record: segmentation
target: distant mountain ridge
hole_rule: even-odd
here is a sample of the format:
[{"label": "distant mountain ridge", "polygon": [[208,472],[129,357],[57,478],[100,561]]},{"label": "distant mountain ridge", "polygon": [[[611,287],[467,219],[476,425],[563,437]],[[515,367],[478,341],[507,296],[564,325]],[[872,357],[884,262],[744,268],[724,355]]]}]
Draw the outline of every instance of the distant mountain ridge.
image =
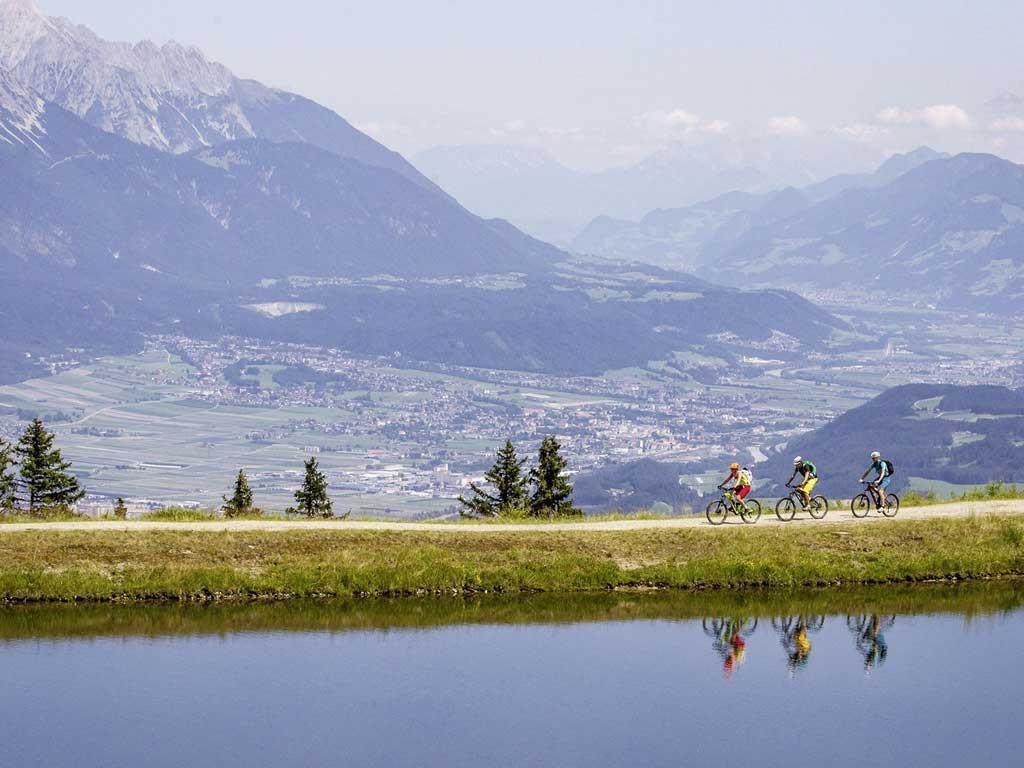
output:
[{"label": "distant mountain ridge", "polygon": [[[795,340],[799,348],[814,348],[843,323],[792,294],[779,291],[753,292],[738,303],[731,292],[683,274],[605,267],[582,275],[563,265],[568,255],[524,235],[506,222],[480,220],[454,202],[391,171],[338,156],[314,146],[252,139],[229,142],[181,155],[157,151],[95,128],[61,107],[38,99],[6,77],[0,99],[5,139],[0,146],[0,316],[7,332],[0,346],[0,376],[17,377],[31,369],[31,359],[72,347],[98,351],[129,349],[140,332],[171,332],[207,336],[228,334],[325,345],[360,353],[476,367],[591,374],[672,357],[675,351],[700,347],[734,363],[778,332]],[[311,306],[313,311],[265,316],[251,306]]]},{"label": "distant mountain ridge", "polygon": [[766,491],[777,490],[792,472],[792,457],[800,455],[811,459],[821,471],[821,490],[831,497],[849,497],[860,491],[857,479],[870,462],[870,453],[876,449],[895,463],[894,488],[905,489],[911,477],[957,484],[980,484],[995,482],[1024,483],[1024,392],[996,386],[916,385],[899,386],[840,416],[823,427],[790,442],[784,452],[775,455],[755,469],[759,479],[766,483]]},{"label": "distant mountain ridge", "polygon": [[571,243],[570,248],[576,252],[616,259],[633,259],[669,268],[699,271],[704,267],[703,249],[713,243],[729,243],[749,230],[787,218],[815,204],[852,189],[865,189],[883,186],[917,166],[946,156],[923,146],[910,153],[891,156],[871,174],[844,174],[801,188],[792,187],[759,194],[734,191],[685,208],[653,210],[637,222],[600,217],[587,226]]},{"label": "distant mountain ridge", "polygon": [[868,167],[879,159],[874,151],[861,146],[823,146],[809,138],[765,137],[755,140],[739,140],[732,136],[709,136],[668,142],[637,163],[596,171],[582,171],[565,166],[543,150],[513,145],[442,146],[426,150],[412,158],[415,165],[470,209],[484,216],[500,215],[536,235],[566,247],[587,223],[601,216],[622,220],[636,220],[652,210],[688,206],[734,191],[762,194],[787,186],[805,186],[830,177],[843,169]]},{"label": "distant mountain ridge", "polygon": [[262,138],[277,142],[303,142],[370,165],[389,169],[427,188],[440,191],[403,158],[357,130],[337,114],[305,98],[239,78],[222,65],[210,61],[197,49],[170,42],[160,47],[148,41],[135,44],[109,42],[65,19],[45,17],[30,0],[0,0],[0,66],[44,99],[59,105],[97,127],[153,149],[180,154],[241,139]]},{"label": "distant mountain ridge", "polygon": [[1024,292],[1024,167],[989,154],[963,154],[922,164],[882,187],[851,189],[786,218],[744,231],[740,236],[711,244],[701,249],[702,273],[716,279],[740,270],[751,285],[787,285],[796,271],[803,286],[899,294],[925,304],[1015,313]]}]

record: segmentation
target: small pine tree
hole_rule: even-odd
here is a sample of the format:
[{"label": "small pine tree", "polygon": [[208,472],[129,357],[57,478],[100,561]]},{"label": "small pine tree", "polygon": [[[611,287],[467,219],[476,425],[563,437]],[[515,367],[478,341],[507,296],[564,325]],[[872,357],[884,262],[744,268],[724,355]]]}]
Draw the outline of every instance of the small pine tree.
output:
[{"label": "small pine tree", "polygon": [[12,511],[15,505],[15,494],[17,486],[17,474],[15,469],[14,446],[0,438],[0,513]]},{"label": "small pine tree", "polygon": [[240,469],[237,476],[232,497],[222,497],[224,502],[222,509],[226,517],[231,518],[253,512],[253,495],[248,483],[244,470]]},{"label": "small pine tree", "polygon": [[310,518],[318,517],[329,518],[333,516],[333,506],[328,494],[328,485],[325,475],[320,471],[316,457],[311,457],[305,464],[305,475],[302,487],[295,492],[297,507],[288,509],[288,514],[300,514]]},{"label": "small pine tree", "polygon": [[118,520],[127,520],[128,514],[128,510],[125,501],[122,497],[118,497],[114,510],[114,517]]},{"label": "small pine tree", "polygon": [[76,478],[68,472],[72,464],[63,459],[60,450],[53,447],[54,435],[46,430],[41,419],[37,418],[26,428],[15,449],[20,467],[20,479],[15,499],[26,506],[31,514],[46,508],[69,508],[85,496]]},{"label": "small pine tree", "polygon": [[496,463],[485,475],[486,480],[495,488],[495,494],[488,493],[474,483],[470,485],[472,496],[468,499],[459,497],[463,515],[483,517],[509,517],[521,515],[528,509],[528,478],[522,470],[526,460],[519,460],[514,446],[510,440],[498,450]]},{"label": "small pine tree", "polygon": [[544,439],[539,449],[538,464],[530,473],[534,488],[530,501],[530,515],[536,517],[556,517],[577,515],[581,513],[572,504],[573,488],[565,473],[567,463],[560,453],[561,447],[556,438],[552,436]]}]

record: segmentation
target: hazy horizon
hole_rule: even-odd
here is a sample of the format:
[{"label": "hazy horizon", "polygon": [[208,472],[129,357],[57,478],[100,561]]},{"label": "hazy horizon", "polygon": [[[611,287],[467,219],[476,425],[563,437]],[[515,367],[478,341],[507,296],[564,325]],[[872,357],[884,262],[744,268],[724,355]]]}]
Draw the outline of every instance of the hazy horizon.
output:
[{"label": "hazy horizon", "polygon": [[839,5],[812,8],[784,1],[767,8],[749,3],[688,6],[664,2],[564,2],[555,8],[530,0],[514,6],[453,0],[429,7],[411,3],[327,3],[310,0],[259,6],[234,0],[213,4],[182,0],[170,7],[153,0],[90,2],[36,0],[44,14],[68,17],[107,38],[128,41],[173,39],[196,46],[240,75],[292,90],[327,104],[365,131],[408,156],[437,145],[502,144],[542,148],[572,167],[599,168],[637,161],[661,147],[679,142],[795,142],[862,145],[857,157],[876,157],[926,144],[943,151],[988,151],[1024,161],[1024,99],[993,101],[1002,94],[1023,92],[1024,56],[1016,40],[1024,13],[1015,2],[991,3],[982,15],[963,2]]}]

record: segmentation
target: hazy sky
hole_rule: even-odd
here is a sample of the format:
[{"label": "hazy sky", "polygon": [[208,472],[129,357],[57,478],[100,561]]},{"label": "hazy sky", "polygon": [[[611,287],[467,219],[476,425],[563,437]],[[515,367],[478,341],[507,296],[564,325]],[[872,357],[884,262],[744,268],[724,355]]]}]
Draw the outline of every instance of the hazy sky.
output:
[{"label": "hazy sky", "polygon": [[322,102],[406,154],[435,144],[520,143],[544,146],[571,164],[597,166],[636,158],[663,142],[694,137],[786,134],[841,137],[897,149],[927,141],[941,149],[995,149],[1024,139],[1024,103],[990,109],[983,105],[1007,89],[1024,95],[1024,1],[917,0],[842,2],[672,2],[668,0],[366,0],[357,3],[344,0],[36,0],[43,12],[71,17],[110,39],[176,41],[194,44],[241,75],[298,91]]}]

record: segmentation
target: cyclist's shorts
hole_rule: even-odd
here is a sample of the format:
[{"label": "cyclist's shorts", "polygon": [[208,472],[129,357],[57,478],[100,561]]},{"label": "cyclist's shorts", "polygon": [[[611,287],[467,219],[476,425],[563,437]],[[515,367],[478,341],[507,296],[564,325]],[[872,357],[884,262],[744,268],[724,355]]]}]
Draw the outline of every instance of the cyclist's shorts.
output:
[{"label": "cyclist's shorts", "polygon": [[818,482],[818,477],[812,477],[807,480],[800,486],[800,490],[809,496],[811,494]]},{"label": "cyclist's shorts", "polygon": [[888,488],[892,481],[892,477],[891,475],[884,478],[879,484],[880,489],[885,490]]},{"label": "cyclist's shorts", "polygon": [[740,488],[737,488],[735,492],[737,497],[742,500],[746,498],[750,493],[752,489],[752,486],[745,486]]}]

